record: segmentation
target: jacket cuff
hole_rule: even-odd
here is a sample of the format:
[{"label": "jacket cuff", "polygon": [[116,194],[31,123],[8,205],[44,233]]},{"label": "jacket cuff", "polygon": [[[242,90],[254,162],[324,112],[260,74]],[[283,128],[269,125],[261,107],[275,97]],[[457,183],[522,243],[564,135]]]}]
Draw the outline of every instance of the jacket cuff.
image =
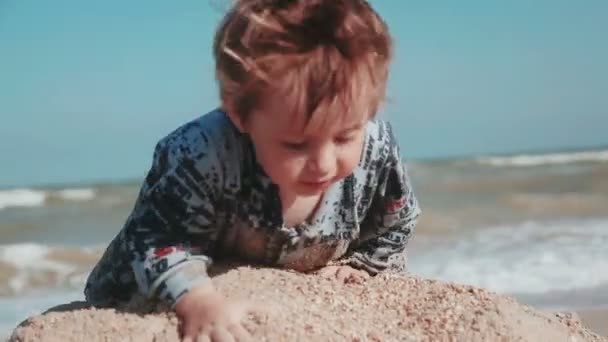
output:
[{"label": "jacket cuff", "polygon": [[150,286],[149,297],[156,297],[170,303],[172,307],[176,304],[178,300],[192,288],[211,280],[207,273],[208,259],[191,258],[191,259],[183,262],[175,266],[162,275]]}]

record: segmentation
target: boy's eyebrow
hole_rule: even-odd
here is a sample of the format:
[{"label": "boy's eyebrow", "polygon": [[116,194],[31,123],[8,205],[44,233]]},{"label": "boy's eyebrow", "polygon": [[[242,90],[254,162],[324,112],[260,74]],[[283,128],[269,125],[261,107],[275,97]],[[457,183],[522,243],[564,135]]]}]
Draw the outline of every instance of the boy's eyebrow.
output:
[{"label": "boy's eyebrow", "polygon": [[352,131],[357,130],[363,127],[363,123],[359,122],[341,131],[342,134],[351,132]]}]

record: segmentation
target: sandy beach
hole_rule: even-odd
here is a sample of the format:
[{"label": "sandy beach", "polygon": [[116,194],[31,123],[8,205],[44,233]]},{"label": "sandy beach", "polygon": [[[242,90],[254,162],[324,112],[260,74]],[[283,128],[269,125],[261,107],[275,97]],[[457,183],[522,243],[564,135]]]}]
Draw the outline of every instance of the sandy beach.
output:
[{"label": "sandy beach", "polygon": [[605,337],[608,337],[608,308],[601,308],[603,309],[582,310],[577,312],[579,316],[583,323],[593,331]]},{"label": "sandy beach", "polygon": [[[341,341],[525,341],[608,341],[584,326],[576,314],[543,312],[519,303],[511,297],[503,296],[478,288],[401,275],[383,275],[371,278],[364,283],[340,283],[336,280],[275,269],[256,269],[248,267],[240,267],[214,277],[214,282],[220,290],[232,299],[245,299],[258,305],[258,310],[246,317],[245,325],[256,341],[310,341],[314,340]],[[25,321],[14,332],[10,341],[101,341],[112,340],[147,341],[179,341],[176,317],[162,308],[145,308],[134,303],[126,309],[139,313],[135,314],[108,309],[89,308],[82,302],[58,307],[47,313]],[[606,311],[580,313],[584,320],[599,333]]]}]

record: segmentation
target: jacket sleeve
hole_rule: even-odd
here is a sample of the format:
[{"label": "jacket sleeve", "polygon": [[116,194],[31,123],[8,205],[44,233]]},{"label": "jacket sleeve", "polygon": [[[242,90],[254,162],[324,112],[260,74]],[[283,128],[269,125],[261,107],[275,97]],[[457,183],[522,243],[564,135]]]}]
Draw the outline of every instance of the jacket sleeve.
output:
[{"label": "jacket sleeve", "polygon": [[376,274],[386,270],[400,272],[406,272],[406,246],[412,234],[421,211],[416,197],[413,191],[406,167],[401,159],[399,147],[388,123],[385,123],[386,137],[383,148],[389,150],[384,159],[381,163],[372,202],[366,216],[361,225],[361,235],[359,240],[352,250],[346,263],[356,268],[365,270],[371,274]]},{"label": "jacket sleeve", "polygon": [[[220,159],[211,142],[203,136],[194,142],[187,139],[164,139],[157,144],[154,154],[152,166],[145,180],[134,208],[124,227],[124,242],[139,291],[148,297],[165,300],[173,305],[192,287],[208,280],[207,268],[211,261],[207,254],[218,236],[218,227],[215,221],[217,201],[220,195],[222,179]],[[192,153],[192,144],[198,144],[197,153]]]}]

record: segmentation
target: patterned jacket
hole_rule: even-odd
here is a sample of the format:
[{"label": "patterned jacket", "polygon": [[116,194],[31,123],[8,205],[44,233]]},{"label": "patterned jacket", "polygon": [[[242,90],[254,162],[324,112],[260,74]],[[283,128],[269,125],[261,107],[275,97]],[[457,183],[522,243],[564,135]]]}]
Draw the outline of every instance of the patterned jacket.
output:
[{"label": "patterned jacket", "polygon": [[405,248],[420,212],[405,167],[400,158],[399,147],[388,123],[380,120],[370,121],[367,126],[363,151],[359,164],[351,175],[331,186],[323,196],[322,201],[310,222],[287,228],[283,222],[278,190],[256,161],[252,144],[246,135],[240,133],[222,111],[215,110],[180,127],[158,142],[153,157],[152,165],[144,181],[134,207],[123,228],[112,241],[88,278],[85,289],[86,299],[94,305],[105,306],[127,301],[137,292],[151,298],[161,299],[173,304],[192,287],[208,279],[207,268],[213,260],[225,257],[237,257],[245,262],[258,263],[307,271],[333,263],[347,264],[374,274],[388,270],[405,271]]}]

